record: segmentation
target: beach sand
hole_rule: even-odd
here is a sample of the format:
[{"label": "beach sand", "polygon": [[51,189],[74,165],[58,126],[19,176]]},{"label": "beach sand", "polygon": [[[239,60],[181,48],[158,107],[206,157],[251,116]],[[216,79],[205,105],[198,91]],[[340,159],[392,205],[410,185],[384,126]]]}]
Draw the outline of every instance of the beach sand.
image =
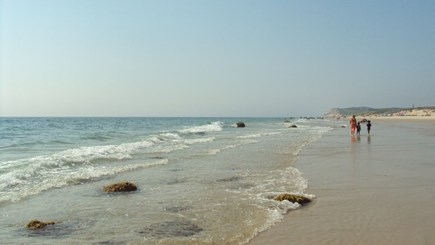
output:
[{"label": "beach sand", "polygon": [[312,204],[287,214],[284,219],[269,230],[262,233],[251,241],[249,245],[268,244],[417,244],[435,244],[435,167],[435,121],[427,120],[416,122],[397,120],[387,120],[379,121],[372,119],[372,136],[368,136],[364,124],[360,137],[351,138],[348,128],[335,129],[325,135],[318,141],[304,149],[295,164],[308,180],[309,186],[307,193],[317,195]]}]

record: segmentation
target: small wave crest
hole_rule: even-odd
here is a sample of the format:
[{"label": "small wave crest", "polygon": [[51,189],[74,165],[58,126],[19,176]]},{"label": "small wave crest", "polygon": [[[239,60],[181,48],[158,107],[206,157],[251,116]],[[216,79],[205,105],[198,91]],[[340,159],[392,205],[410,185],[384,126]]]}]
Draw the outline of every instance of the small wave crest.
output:
[{"label": "small wave crest", "polygon": [[14,202],[31,195],[34,195],[47,190],[73,184],[77,184],[88,181],[98,180],[104,177],[138,169],[150,167],[158,165],[163,165],[168,163],[168,159],[158,159],[160,160],[148,161],[143,163],[123,165],[106,165],[102,166],[98,165],[93,165],[83,166],[79,168],[65,167],[56,169],[42,168],[38,164],[34,164],[23,169],[17,169],[6,174],[0,175],[0,204],[6,202]]},{"label": "small wave crest", "polygon": [[195,144],[198,143],[202,143],[211,142],[215,140],[215,137],[207,137],[209,138],[204,138],[192,139],[188,139],[184,140],[185,143],[189,145]]},{"label": "small wave crest", "polygon": [[153,142],[143,141],[129,143],[125,143],[118,145],[108,145],[100,146],[82,147],[73,149],[69,149],[64,151],[47,156],[42,156],[29,159],[29,162],[35,162],[45,166],[60,167],[66,165],[84,164],[88,164],[96,160],[121,160],[130,159],[132,154],[133,154],[139,150],[147,148],[153,145]]},{"label": "small wave crest", "polygon": [[16,160],[3,162],[0,166],[0,171],[4,171],[7,172],[12,169],[30,166],[35,166],[53,168],[82,164],[88,164],[98,160],[121,160],[130,159],[132,155],[140,150],[148,148],[154,145],[154,142],[144,141],[138,141],[140,142],[126,143],[115,145],[108,145],[92,146],[69,149],[48,155],[39,156]]},{"label": "small wave crest", "polygon": [[205,134],[211,132],[215,132],[222,131],[223,129],[223,122],[219,121],[215,121],[217,122],[212,122],[208,124],[197,126],[195,126],[188,128],[180,130],[179,131],[180,133],[185,134]]},{"label": "small wave crest", "polygon": [[237,136],[238,139],[246,139],[257,138],[261,137],[266,136],[278,135],[282,133],[279,132],[263,132],[263,133],[247,134],[248,135]]}]

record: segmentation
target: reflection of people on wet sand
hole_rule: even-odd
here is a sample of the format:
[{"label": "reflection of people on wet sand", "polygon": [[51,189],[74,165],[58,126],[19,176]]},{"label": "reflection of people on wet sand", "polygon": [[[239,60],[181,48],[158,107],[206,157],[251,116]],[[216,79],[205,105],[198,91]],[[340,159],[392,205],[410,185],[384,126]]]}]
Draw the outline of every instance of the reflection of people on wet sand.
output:
[{"label": "reflection of people on wet sand", "polygon": [[360,136],[361,127],[360,122],[358,122],[356,127],[357,131],[357,135]]},{"label": "reflection of people on wet sand", "polygon": [[354,135],[357,123],[355,116],[354,114],[350,120],[351,135]]},{"label": "reflection of people on wet sand", "polygon": [[361,141],[361,137],[359,135],[355,136],[356,135],[351,135],[351,143],[360,143]]},{"label": "reflection of people on wet sand", "polygon": [[371,120],[367,121],[367,127],[368,135],[370,135],[371,125],[371,121],[369,121]]}]

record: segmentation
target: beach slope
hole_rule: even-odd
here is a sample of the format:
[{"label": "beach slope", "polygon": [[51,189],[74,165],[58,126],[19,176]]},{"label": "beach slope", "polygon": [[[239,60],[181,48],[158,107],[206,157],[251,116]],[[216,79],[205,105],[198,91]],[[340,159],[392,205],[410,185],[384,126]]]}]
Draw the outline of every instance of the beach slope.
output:
[{"label": "beach slope", "polygon": [[267,231],[262,233],[253,240],[249,245],[270,244],[430,244],[435,243],[435,209],[435,161],[435,121],[415,122],[395,121],[374,122],[373,126],[372,136],[368,136],[364,128],[361,137],[350,137],[347,129],[336,129],[328,133],[318,141],[304,149],[296,163],[296,167],[301,170],[309,181],[308,193],[317,195],[313,204],[298,210],[290,212],[282,221]]}]

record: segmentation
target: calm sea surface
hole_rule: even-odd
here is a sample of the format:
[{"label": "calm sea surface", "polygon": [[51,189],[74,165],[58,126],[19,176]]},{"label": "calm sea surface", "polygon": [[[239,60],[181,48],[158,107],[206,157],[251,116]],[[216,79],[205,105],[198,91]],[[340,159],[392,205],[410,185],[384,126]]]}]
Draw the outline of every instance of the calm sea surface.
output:
[{"label": "calm sea surface", "polygon": [[[326,132],[337,126],[337,121],[294,119],[287,122],[280,118],[0,118],[0,244],[228,244],[243,244],[281,219],[286,212],[300,206],[289,202],[278,202],[271,199],[273,195],[283,192],[303,193],[308,184],[300,172],[292,166],[300,150],[306,145],[318,139]],[[139,187],[138,191],[124,194],[107,194],[102,191],[103,186],[119,181],[132,181]],[[52,220],[59,222],[40,231],[27,230],[25,226],[31,219]],[[246,128],[234,127],[237,120],[246,122]],[[299,128],[288,128],[292,124],[296,124]]]}]

